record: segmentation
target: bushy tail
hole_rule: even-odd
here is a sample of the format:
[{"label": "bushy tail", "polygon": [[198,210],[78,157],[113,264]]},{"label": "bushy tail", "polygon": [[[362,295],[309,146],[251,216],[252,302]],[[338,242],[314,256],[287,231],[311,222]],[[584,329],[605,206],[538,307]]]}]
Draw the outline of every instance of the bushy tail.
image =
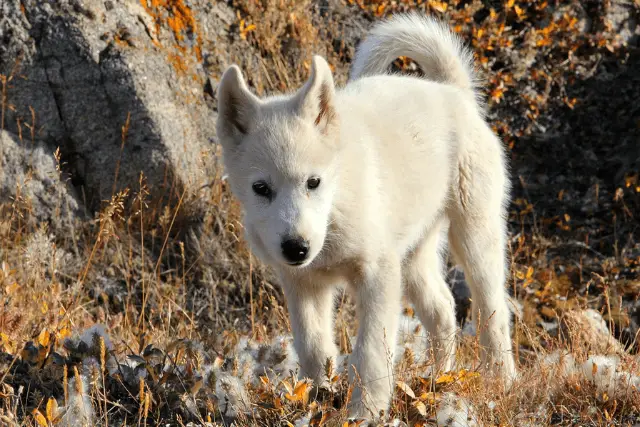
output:
[{"label": "bushy tail", "polygon": [[358,47],[351,71],[351,81],[366,75],[384,74],[395,59],[401,56],[412,58],[420,67],[428,80],[451,84],[468,91],[477,99],[476,88],[478,84],[474,71],[472,53],[464,47],[462,40],[443,23],[431,17],[411,13],[396,15],[374,26],[364,40]]}]

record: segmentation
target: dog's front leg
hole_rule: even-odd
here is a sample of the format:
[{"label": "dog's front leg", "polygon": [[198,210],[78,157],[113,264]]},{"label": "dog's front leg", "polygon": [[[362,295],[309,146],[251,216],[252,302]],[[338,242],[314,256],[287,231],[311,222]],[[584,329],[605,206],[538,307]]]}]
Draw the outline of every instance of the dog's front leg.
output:
[{"label": "dog's front leg", "polygon": [[302,376],[312,378],[317,385],[322,385],[326,382],[324,366],[328,358],[333,358],[334,367],[338,351],[334,341],[333,328],[333,319],[334,289],[331,285],[312,283],[306,280],[302,281],[281,274],[281,279],[287,303],[294,342],[294,347],[298,355]]},{"label": "dog's front leg", "polygon": [[[361,281],[354,285],[358,311],[359,327],[356,344],[351,356],[350,383],[355,386],[348,412],[350,417],[370,417],[377,418],[381,410],[387,411],[394,388],[393,363],[399,318],[402,287],[400,260],[394,256],[382,258],[375,262],[363,267]],[[353,372],[353,365],[357,372]]]}]

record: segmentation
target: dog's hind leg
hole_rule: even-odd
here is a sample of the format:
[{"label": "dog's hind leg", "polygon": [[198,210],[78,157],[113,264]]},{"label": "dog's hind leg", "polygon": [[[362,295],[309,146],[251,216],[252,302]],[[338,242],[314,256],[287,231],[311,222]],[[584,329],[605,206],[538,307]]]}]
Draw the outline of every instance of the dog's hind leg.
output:
[{"label": "dog's hind leg", "polygon": [[405,283],[407,290],[407,295],[413,304],[417,314],[428,335],[429,343],[435,357],[435,369],[446,371],[453,368],[455,360],[456,334],[455,302],[452,294],[443,277],[444,261],[441,251],[441,246],[447,236],[442,233],[446,231],[447,221],[443,217],[434,225],[416,248],[409,256],[403,269]]},{"label": "dog's hind leg", "polygon": [[491,143],[488,149],[482,148],[483,153],[476,152],[474,156],[461,157],[459,165],[458,178],[454,185],[454,193],[449,211],[451,223],[449,234],[450,247],[456,259],[462,266],[472,294],[473,318],[480,336],[482,362],[489,365],[490,370],[501,373],[507,385],[515,378],[515,365],[512,353],[508,303],[505,285],[507,268],[506,259],[506,243],[507,231],[505,206],[508,184],[502,157]]}]

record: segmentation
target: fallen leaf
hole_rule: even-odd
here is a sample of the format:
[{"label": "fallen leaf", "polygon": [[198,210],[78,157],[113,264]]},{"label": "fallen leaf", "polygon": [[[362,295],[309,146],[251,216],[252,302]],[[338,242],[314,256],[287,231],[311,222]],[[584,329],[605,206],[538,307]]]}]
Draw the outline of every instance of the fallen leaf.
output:
[{"label": "fallen leaf", "polygon": [[436,380],[436,384],[449,384],[455,381],[455,379],[453,375],[449,374],[444,374],[437,378]]},{"label": "fallen leaf", "polygon": [[48,425],[47,419],[44,416],[37,408],[32,411],[32,415],[33,415],[38,425],[42,427],[47,427]]},{"label": "fallen leaf", "polygon": [[414,392],[405,382],[398,380],[396,384],[400,390],[401,390],[407,395],[413,399],[417,398],[416,397]]}]

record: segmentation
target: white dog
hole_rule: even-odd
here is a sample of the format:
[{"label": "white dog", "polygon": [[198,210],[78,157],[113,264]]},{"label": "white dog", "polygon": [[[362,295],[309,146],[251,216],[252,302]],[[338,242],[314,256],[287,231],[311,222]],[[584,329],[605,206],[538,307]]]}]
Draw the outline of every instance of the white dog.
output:
[{"label": "white dog", "polygon": [[[456,327],[453,298],[443,276],[443,250],[447,239],[455,259],[463,266],[472,291],[473,314],[479,330],[484,361],[508,382],[516,374],[511,350],[509,316],[505,287],[506,263],[506,231],[505,210],[509,189],[503,146],[485,121],[475,85],[472,56],[453,33],[437,21],[416,15],[401,15],[376,25],[359,47],[348,86],[336,90],[328,63],[315,55],[309,80],[296,93],[259,98],[249,91],[237,66],[227,68],[219,85],[217,130],[232,191],[243,205],[246,236],[257,256],[276,269],[285,293],[302,373],[322,384],[325,362],[338,354],[333,335],[334,296],[338,286],[347,285],[357,301],[359,328],[351,359],[350,378],[357,380],[349,411],[349,416],[374,416],[388,408],[394,387],[391,359],[397,333],[403,287],[430,336],[436,359],[445,370],[454,367]],[[426,79],[386,74],[387,67],[399,56],[412,57],[425,73]]]}]

